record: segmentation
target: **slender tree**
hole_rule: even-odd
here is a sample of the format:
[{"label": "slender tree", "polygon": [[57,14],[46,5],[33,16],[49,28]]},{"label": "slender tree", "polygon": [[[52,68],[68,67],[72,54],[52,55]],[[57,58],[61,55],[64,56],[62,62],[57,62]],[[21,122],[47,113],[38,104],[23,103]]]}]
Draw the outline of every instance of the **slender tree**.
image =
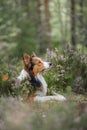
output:
[{"label": "slender tree", "polygon": [[71,42],[74,47],[76,44],[76,19],[75,18],[76,14],[74,13],[76,13],[75,6],[75,0],[71,0]]},{"label": "slender tree", "polygon": [[45,14],[45,30],[46,34],[45,32],[46,42],[46,47],[49,48],[50,48],[51,44],[51,39],[50,35],[51,31],[50,22],[50,15],[49,4],[49,0],[44,0],[44,6],[45,10],[44,8]]},{"label": "slender tree", "polygon": [[57,6],[58,10],[57,8],[58,12],[58,16],[60,27],[61,39],[61,44],[63,45],[65,41],[64,28],[62,15],[61,4],[61,0],[57,0]]},{"label": "slender tree", "polygon": [[38,17],[37,21],[38,27],[38,32],[39,46],[39,54],[42,54],[44,49],[43,36],[43,30],[42,21],[42,17],[41,4],[41,0],[37,0],[37,13]]},{"label": "slender tree", "polygon": [[[81,0],[79,1],[79,7],[80,7],[80,10],[79,10],[79,16],[78,17],[79,17],[79,37],[80,37],[80,43],[83,43],[84,42],[84,34],[86,34],[84,33],[84,22],[83,22],[83,4],[84,4],[84,0]],[[84,34],[83,34],[84,33]]]}]

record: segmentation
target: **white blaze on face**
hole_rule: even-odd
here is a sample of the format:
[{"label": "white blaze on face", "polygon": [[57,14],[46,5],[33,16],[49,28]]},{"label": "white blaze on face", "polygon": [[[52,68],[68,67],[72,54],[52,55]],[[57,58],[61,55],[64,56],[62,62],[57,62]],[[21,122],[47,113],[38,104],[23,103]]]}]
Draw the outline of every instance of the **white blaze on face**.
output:
[{"label": "white blaze on face", "polygon": [[48,69],[50,66],[50,62],[43,62],[45,69]]}]

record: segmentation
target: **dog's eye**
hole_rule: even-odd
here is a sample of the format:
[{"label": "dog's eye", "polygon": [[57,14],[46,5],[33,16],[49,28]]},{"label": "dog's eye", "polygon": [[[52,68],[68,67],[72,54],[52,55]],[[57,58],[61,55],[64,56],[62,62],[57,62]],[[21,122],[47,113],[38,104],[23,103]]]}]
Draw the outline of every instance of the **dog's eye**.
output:
[{"label": "dog's eye", "polygon": [[40,63],[41,63],[41,61],[37,62]]}]

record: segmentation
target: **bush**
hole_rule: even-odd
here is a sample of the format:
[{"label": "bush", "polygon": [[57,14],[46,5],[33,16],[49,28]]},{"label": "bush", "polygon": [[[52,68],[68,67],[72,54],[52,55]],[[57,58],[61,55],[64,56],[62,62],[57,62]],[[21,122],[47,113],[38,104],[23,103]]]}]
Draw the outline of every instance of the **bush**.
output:
[{"label": "bush", "polygon": [[56,90],[57,91],[64,90],[68,91],[72,91],[73,90],[75,92],[81,93],[85,93],[87,90],[87,56],[83,54],[80,53],[80,51],[76,50],[71,47],[66,47],[68,48],[63,51],[59,51],[56,47],[54,51],[47,50],[47,56],[49,57],[47,57],[49,61],[51,61],[53,65],[51,70],[47,73],[46,74],[46,78],[49,86],[51,86],[50,88],[51,90],[51,88]]},{"label": "bush", "polygon": [[6,97],[12,96],[15,97],[20,97],[23,99],[21,100],[26,100],[30,93],[33,93],[34,89],[34,87],[32,87],[29,81],[25,79],[25,80],[20,83],[18,79],[17,78],[20,73],[22,69],[22,64],[19,60],[18,62],[18,59],[14,59],[9,63],[8,61],[6,64],[6,61],[1,61],[0,66],[1,69],[0,74],[0,97],[3,97],[1,96]]},{"label": "bush", "polygon": [[[53,90],[57,92],[61,91],[65,91],[68,93],[70,93],[72,91],[80,93],[84,93],[87,92],[87,56],[80,53],[80,52],[69,47],[63,51],[61,50],[60,52],[57,48],[53,51],[47,50],[47,60],[52,62],[52,67],[49,71],[44,74],[46,81],[47,79],[48,89],[48,94],[52,94],[51,93]],[[34,91],[34,89],[29,83],[29,81],[23,81],[20,85],[16,78],[19,74],[22,69],[22,62],[17,59],[13,59],[10,61],[1,61],[0,66],[1,69],[0,74],[0,96],[22,96],[24,100],[25,100],[30,93]]]}]

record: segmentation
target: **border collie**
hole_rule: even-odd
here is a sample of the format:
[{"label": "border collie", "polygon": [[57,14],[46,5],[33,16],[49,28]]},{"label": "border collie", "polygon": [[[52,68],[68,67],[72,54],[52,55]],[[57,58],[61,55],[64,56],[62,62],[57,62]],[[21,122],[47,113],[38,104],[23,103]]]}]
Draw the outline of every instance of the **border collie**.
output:
[{"label": "border collie", "polygon": [[52,96],[47,96],[47,84],[42,74],[44,71],[50,68],[52,64],[50,62],[46,62],[44,61],[40,58],[36,56],[35,55],[31,56],[25,53],[24,52],[23,57],[24,69],[23,69],[18,77],[18,80],[20,80],[20,82],[24,80],[26,77],[28,80],[29,76],[31,78],[30,82],[33,87],[35,87],[35,91],[33,95],[30,95],[29,99],[31,100],[31,99],[36,102],[44,102],[52,100],[63,101],[67,100],[66,99],[63,95],[58,94],[54,92]]}]

